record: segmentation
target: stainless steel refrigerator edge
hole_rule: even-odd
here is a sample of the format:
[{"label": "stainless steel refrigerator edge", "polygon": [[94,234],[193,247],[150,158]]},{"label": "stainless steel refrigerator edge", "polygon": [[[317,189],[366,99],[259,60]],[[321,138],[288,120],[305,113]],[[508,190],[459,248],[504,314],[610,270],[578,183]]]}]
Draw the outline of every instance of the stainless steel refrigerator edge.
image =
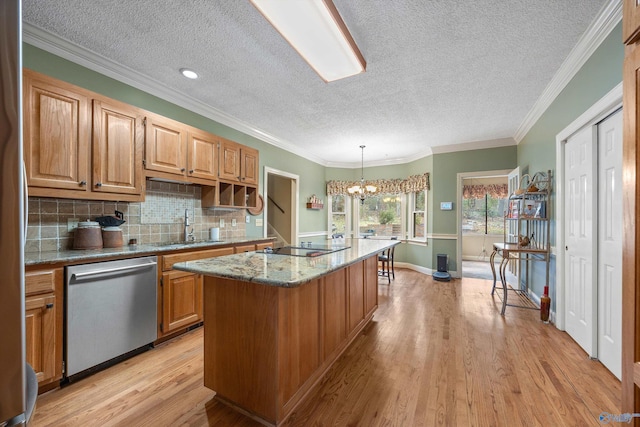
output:
[{"label": "stainless steel refrigerator edge", "polygon": [[24,215],[22,140],[21,67],[21,0],[2,0],[0,4],[0,174],[0,264],[2,275],[0,283],[0,425],[23,423],[26,409],[24,283],[24,263],[23,248]]}]

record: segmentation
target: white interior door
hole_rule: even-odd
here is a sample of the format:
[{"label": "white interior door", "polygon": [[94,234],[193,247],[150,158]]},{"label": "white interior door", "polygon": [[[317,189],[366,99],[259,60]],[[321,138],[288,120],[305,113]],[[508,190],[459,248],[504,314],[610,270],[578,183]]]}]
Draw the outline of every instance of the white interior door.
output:
[{"label": "white interior door", "polygon": [[597,354],[600,361],[617,377],[621,379],[622,277],[622,158],[622,111],[620,110],[602,122],[598,126],[598,244],[598,343]]},{"label": "white interior door", "polygon": [[595,127],[587,126],[569,138],[565,145],[565,177],[564,181],[565,207],[565,285],[566,297],[565,302],[566,330],[572,337],[591,357],[595,357],[597,349],[595,345],[596,335],[594,304],[596,300],[594,278],[596,253],[594,244],[595,232],[595,190],[593,186],[595,169]]}]

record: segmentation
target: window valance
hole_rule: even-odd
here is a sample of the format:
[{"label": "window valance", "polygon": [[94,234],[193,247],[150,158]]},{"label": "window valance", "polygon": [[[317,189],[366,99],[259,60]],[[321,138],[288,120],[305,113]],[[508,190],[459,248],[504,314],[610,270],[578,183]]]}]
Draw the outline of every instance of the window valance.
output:
[{"label": "window valance", "polygon": [[480,199],[485,197],[485,194],[497,199],[507,198],[509,194],[508,193],[508,184],[474,184],[472,185],[463,185],[462,193],[464,199]]},{"label": "window valance", "polygon": [[[411,193],[430,189],[429,173],[423,173],[425,174],[409,176],[407,179],[390,179],[370,180],[364,181],[367,185],[371,184],[377,187],[376,193],[385,194]],[[359,185],[361,181],[339,181],[333,180],[327,182],[327,195],[349,195],[347,189],[355,185]]]}]

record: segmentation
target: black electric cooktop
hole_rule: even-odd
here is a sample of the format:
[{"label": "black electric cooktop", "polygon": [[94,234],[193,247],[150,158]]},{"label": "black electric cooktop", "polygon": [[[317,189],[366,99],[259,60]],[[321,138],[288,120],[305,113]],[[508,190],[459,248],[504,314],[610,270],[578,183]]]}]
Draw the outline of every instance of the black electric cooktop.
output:
[{"label": "black electric cooktop", "polygon": [[299,247],[289,246],[273,249],[269,248],[256,252],[263,253],[270,253],[280,255],[307,257],[314,257],[336,252],[350,248],[350,246],[321,245],[320,245],[314,245],[310,246]]}]

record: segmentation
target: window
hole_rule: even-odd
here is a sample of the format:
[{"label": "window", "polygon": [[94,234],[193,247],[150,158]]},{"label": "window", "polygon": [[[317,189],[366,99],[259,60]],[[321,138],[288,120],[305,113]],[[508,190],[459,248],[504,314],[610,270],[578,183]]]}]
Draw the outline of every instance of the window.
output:
[{"label": "window", "polygon": [[364,201],[364,204],[359,205],[357,237],[389,237],[396,236],[401,239],[403,235],[403,199],[402,195],[379,195],[367,197]]},{"label": "window", "polygon": [[507,202],[507,198],[495,198],[488,194],[478,199],[472,198],[463,199],[462,214],[463,218],[462,225],[462,231],[463,235],[503,234],[504,224],[503,218]]},{"label": "window", "polygon": [[409,228],[408,232],[410,240],[426,241],[426,191],[424,190],[408,194],[410,207],[409,212]]},{"label": "window", "polygon": [[330,235],[341,234],[347,238],[350,230],[349,225],[349,198],[344,195],[335,195],[333,196],[329,196],[329,213]]}]

